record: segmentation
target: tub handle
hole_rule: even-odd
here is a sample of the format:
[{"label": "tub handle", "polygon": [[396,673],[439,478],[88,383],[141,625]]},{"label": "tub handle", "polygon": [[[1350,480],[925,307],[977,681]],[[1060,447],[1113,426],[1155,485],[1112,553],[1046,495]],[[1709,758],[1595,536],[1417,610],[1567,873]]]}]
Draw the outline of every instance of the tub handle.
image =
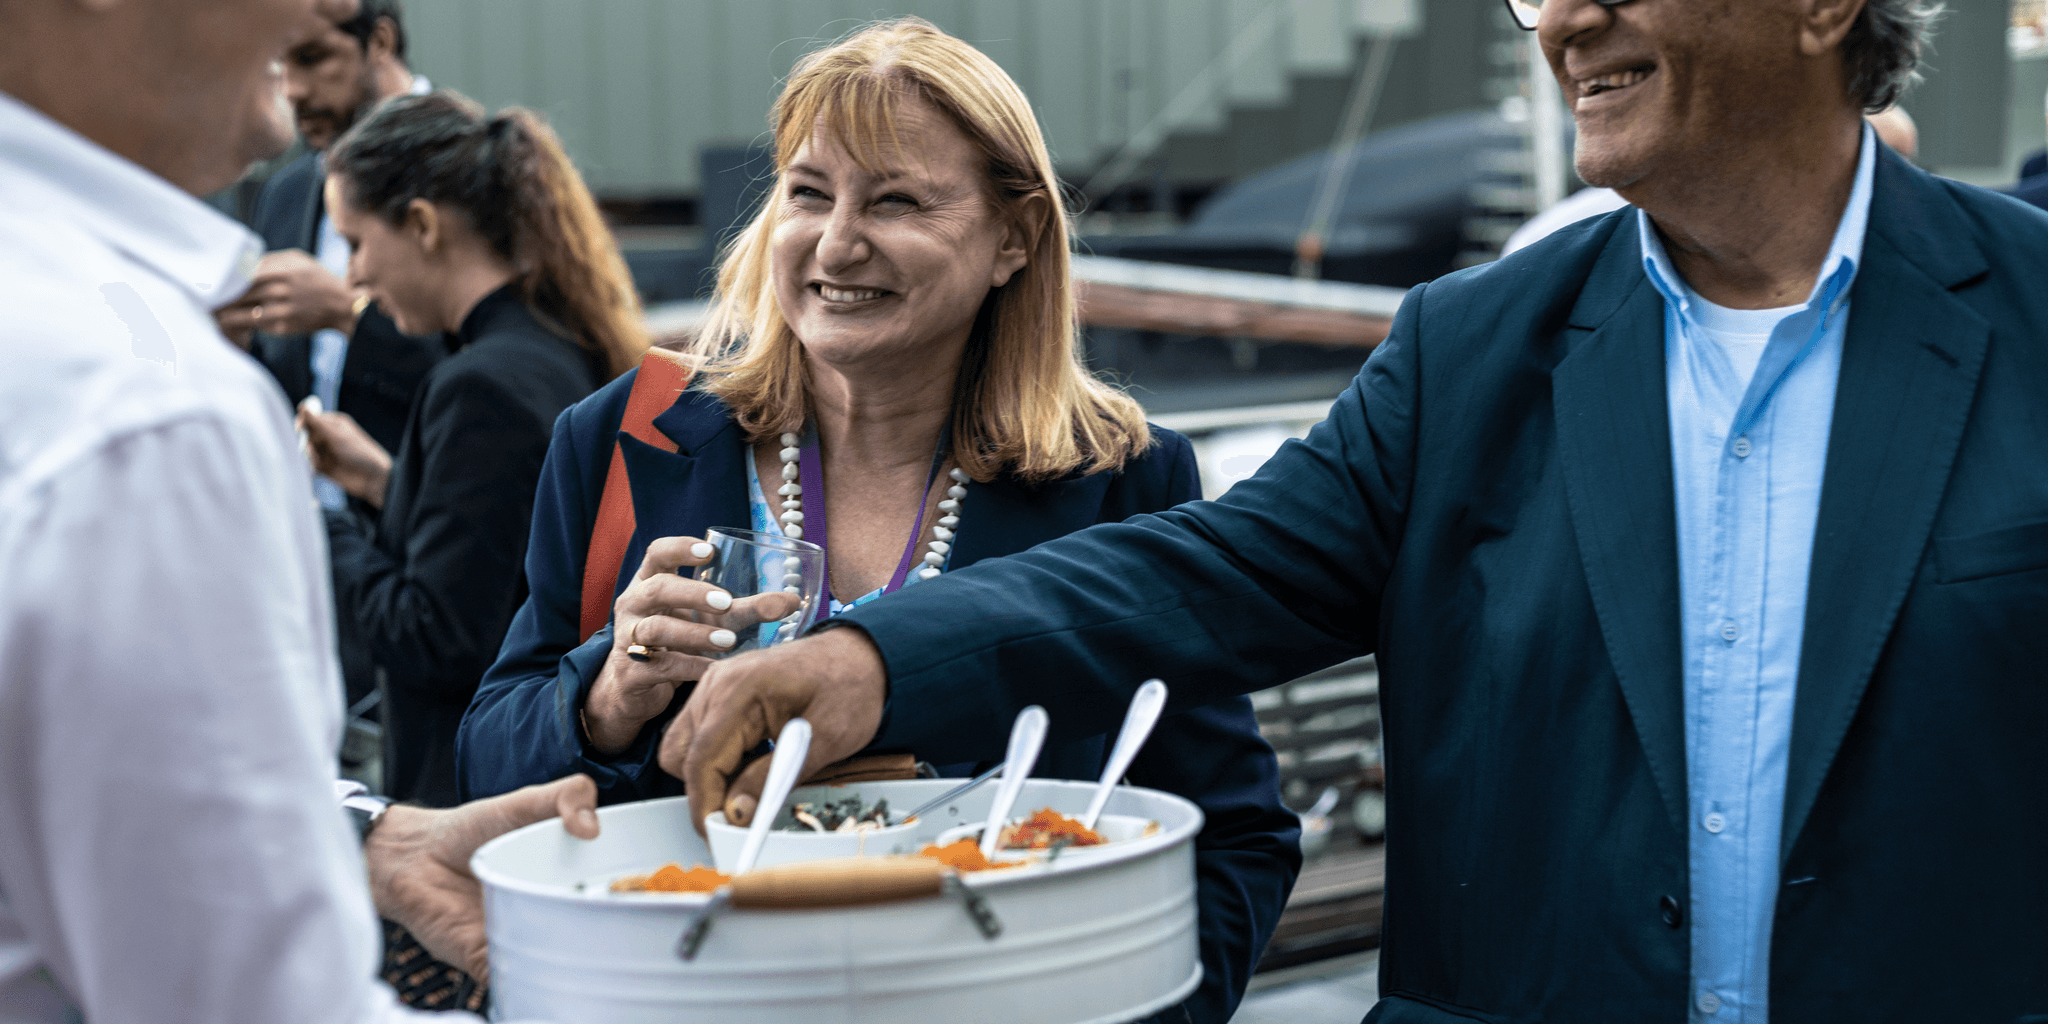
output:
[{"label": "tub handle", "polygon": [[969,915],[985,938],[994,940],[1003,928],[988,904],[942,863],[929,858],[849,858],[795,863],[759,869],[736,877],[716,893],[679,939],[676,951],[682,960],[694,960],[716,916],[727,906],[744,909],[803,909],[874,904],[948,894],[961,898]]},{"label": "tub handle", "polygon": [[944,886],[945,866],[934,859],[921,858],[847,858],[793,863],[762,868],[734,878],[731,883],[731,906],[745,909],[783,909],[865,905],[940,895]]}]

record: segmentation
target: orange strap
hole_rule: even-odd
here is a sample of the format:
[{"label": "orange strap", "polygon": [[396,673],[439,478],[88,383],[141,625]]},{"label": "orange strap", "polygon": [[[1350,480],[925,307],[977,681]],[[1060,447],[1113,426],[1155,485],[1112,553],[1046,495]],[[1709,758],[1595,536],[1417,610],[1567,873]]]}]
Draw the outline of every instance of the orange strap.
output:
[{"label": "orange strap", "polygon": [[[581,637],[586,641],[609,621],[618,575],[636,528],[630,485],[620,443],[615,442],[600,505],[591,533],[584,571],[581,611]],[[690,374],[673,354],[655,348],[644,355],[620,425],[622,431],[643,442],[671,453],[677,450],[676,444],[652,425],[655,418],[669,409],[689,383]]]}]

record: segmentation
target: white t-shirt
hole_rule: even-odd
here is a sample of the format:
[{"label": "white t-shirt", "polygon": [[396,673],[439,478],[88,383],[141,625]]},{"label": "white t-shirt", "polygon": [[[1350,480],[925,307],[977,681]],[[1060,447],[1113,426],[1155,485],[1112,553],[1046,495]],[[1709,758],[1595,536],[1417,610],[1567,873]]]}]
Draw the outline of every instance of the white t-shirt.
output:
[{"label": "white t-shirt", "polygon": [[242,294],[262,249],[254,236],[188,195],[2,94],[0,101],[0,441],[0,1022],[374,1022],[413,1017],[374,976],[380,943],[359,849],[330,788],[341,717],[324,537],[281,391],[254,361],[220,337],[208,311]]},{"label": "white t-shirt", "polygon": [[1724,307],[1694,296],[1691,300],[1691,314],[1694,321],[1728,359],[1742,388],[1746,388],[1760,362],[1764,349],[1777,325],[1787,317],[1803,310],[1804,305],[1755,310]]}]

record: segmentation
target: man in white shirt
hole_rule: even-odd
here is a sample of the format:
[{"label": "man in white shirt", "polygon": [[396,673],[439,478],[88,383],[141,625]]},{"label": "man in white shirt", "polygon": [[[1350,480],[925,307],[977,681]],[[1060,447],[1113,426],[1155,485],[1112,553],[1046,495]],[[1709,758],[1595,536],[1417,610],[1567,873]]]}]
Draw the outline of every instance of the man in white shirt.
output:
[{"label": "man in white shirt", "polygon": [[261,253],[256,239],[194,198],[232,181],[272,80],[265,71],[312,16],[313,0],[0,0],[0,306],[0,620],[0,1021],[378,1021],[405,1014],[374,979],[378,911],[405,924],[439,956],[484,971],[481,905],[466,860],[484,839],[560,812],[575,835],[595,835],[594,786],[578,777],[445,812],[395,807],[370,827],[361,850],[333,799],[330,770],[341,723],[323,535],[276,383],[216,331],[210,310],[242,293]]}]

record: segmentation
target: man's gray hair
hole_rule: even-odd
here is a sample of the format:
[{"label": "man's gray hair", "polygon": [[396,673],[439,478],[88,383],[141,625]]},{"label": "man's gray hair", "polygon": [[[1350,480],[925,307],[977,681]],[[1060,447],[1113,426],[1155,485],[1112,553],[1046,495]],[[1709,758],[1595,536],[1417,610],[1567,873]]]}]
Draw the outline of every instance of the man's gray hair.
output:
[{"label": "man's gray hair", "polygon": [[1869,0],[1842,44],[1850,93],[1867,113],[1876,113],[1893,105],[1907,88],[1921,80],[1920,68],[1932,38],[1936,21],[1946,12],[1943,0]]}]

